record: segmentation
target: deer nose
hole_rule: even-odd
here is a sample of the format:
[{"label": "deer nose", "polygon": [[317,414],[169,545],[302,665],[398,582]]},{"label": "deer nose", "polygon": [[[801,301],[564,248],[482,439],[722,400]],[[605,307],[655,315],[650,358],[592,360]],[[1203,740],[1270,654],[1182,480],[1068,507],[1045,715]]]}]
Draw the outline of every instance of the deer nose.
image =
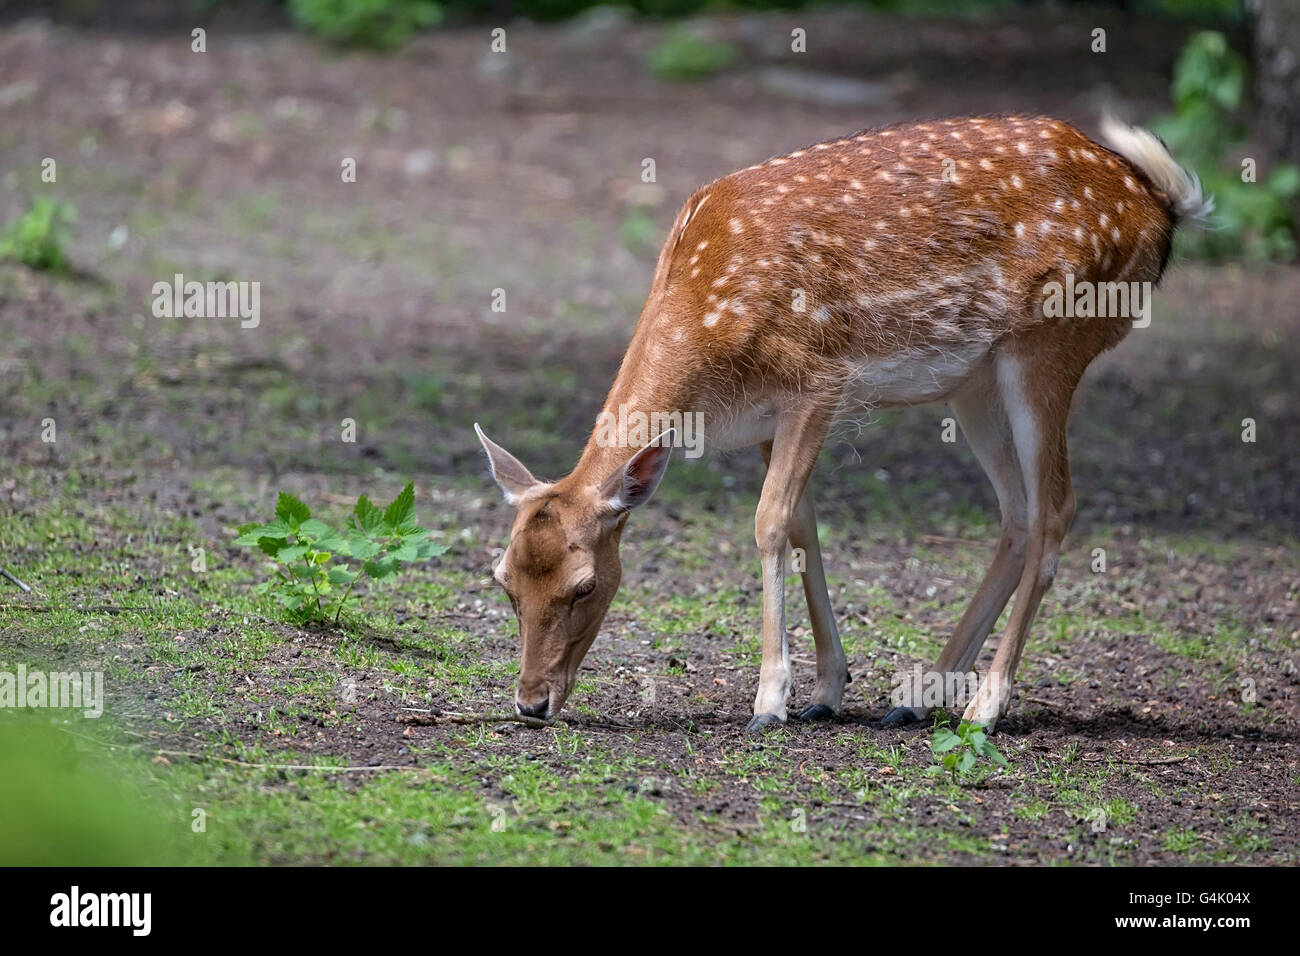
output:
[{"label": "deer nose", "polygon": [[546,719],[548,715],[549,703],[549,697],[544,697],[540,701],[533,704],[525,704],[517,699],[516,702],[516,708],[520,716],[530,717],[540,719]]}]

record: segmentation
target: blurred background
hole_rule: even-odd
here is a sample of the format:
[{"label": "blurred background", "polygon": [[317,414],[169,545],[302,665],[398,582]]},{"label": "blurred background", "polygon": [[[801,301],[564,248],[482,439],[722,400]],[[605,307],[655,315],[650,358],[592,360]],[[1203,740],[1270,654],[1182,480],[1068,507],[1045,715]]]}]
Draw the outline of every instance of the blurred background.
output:
[{"label": "blurred background", "polygon": [[[829,136],[900,119],[1004,111],[1050,112],[1092,130],[1103,107],[1154,125],[1219,198],[1217,229],[1185,236],[1181,257],[1208,266],[1176,280],[1166,312],[1216,300],[1273,334],[1296,290],[1293,276],[1261,283],[1234,269],[1292,262],[1300,135],[1296,133],[1295,5],[1231,0],[1140,0],[1098,4],[988,0],[884,0],[816,6],[657,0],[616,8],[568,0],[325,0],[168,2],[72,0],[0,6],[1,251],[5,301],[2,448],[11,461],[90,461],[155,472],[177,461],[269,471],[350,471],[371,466],[477,480],[481,464],[469,427],[475,417],[541,474],[562,473],[574,459],[642,305],[661,238],[685,196],[712,177]],[[261,281],[261,327],[152,317],[151,285],[178,273],[197,279]],[[1255,476],[1268,490],[1253,494],[1236,473],[1192,475],[1176,493],[1179,511],[1192,493],[1244,512],[1296,515],[1278,493],[1295,474],[1279,461],[1280,474]],[[1208,404],[1243,365],[1270,359],[1210,350],[1197,380]],[[925,476],[933,449],[871,437],[890,467]],[[64,424],[64,442],[35,446],[13,422],[51,415]],[[710,487],[740,464],[713,459],[692,476]],[[1275,415],[1268,373],[1255,374],[1257,415]],[[342,417],[360,423],[355,446],[336,440]],[[1171,510],[1138,492],[1134,513]],[[1186,345],[1196,318],[1178,319],[1177,340]],[[1242,319],[1214,313],[1211,325],[1242,328]],[[1133,457],[1124,435],[1109,468]],[[1211,408],[1176,412],[1207,426]],[[1187,448],[1193,471],[1207,455]],[[355,183],[340,172],[354,159]]]}]

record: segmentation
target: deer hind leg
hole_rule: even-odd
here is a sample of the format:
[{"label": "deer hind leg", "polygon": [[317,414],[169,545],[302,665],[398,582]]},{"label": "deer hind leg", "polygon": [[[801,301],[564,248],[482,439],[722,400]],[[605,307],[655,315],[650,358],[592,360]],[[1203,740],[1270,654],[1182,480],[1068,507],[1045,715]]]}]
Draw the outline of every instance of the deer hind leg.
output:
[{"label": "deer hind leg", "polygon": [[1004,398],[1025,487],[1028,530],[1023,571],[1017,589],[1017,597],[990,669],[964,712],[963,719],[985,725],[990,732],[1009,708],[1014,678],[1029,629],[1042,598],[1056,575],[1060,545],[1074,516],[1074,499],[1069,473],[1066,426],[1071,397],[1082,371],[1062,363],[1005,353],[997,359],[997,379]]},{"label": "deer hind leg", "polygon": [[1017,456],[1010,421],[993,367],[951,400],[952,408],[974,453],[995,488],[1001,512],[1001,531],[993,559],[971,602],[939,656],[933,672],[940,678],[917,687],[914,681],[904,680],[894,706],[886,715],[882,724],[888,726],[923,720],[939,700],[927,699],[926,688],[942,687],[944,707],[959,703],[952,691],[965,687],[967,677],[991,630],[1017,587],[1024,570],[1028,533],[1027,497],[1021,465]]},{"label": "deer hind leg", "polygon": [[[805,488],[791,521],[789,539],[792,548],[803,550],[805,562],[801,576],[816,648],[816,681],[810,701],[797,715],[800,720],[828,720],[840,714],[844,688],[849,680],[846,658],[840,640],[828,592],[819,541],[810,483]],[[759,446],[765,461],[770,465],[772,447],[770,441]]]},{"label": "deer hind leg", "polygon": [[832,418],[832,408],[815,403],[810,403],[785,413],[778,419],[770,450],[764,449],[768,467],[756,513],[755,534],[761,560],[764,597],[762,663],[754,707],[754,716],[746,729],[754,730],[785,721],[792,683],[784,615],[785,581],[787,546],[796,525],[806,486]]}]

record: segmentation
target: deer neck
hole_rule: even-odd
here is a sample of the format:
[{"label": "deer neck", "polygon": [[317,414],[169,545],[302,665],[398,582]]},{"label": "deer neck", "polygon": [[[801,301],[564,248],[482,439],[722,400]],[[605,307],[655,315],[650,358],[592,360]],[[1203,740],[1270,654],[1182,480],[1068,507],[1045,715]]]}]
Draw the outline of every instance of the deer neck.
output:
[{"label": "deer neck", "polygon": [[634,337],[578,463],[570,477],[583,484],[599,484],[666,428],[676,424],[681,439],[681,423],[698,402],[695,376],[688,374],[683,364],[675,360],[671,348],[653,341],[651,335],[642,327]]}]

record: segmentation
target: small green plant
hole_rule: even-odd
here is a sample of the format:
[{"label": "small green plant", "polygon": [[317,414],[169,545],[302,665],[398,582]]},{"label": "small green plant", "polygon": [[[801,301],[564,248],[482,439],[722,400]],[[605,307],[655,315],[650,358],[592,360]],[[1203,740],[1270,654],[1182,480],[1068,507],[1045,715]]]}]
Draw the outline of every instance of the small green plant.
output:
[{"label": "small green plant", "polygon": [[1291,206],[1300,192],[1300,166],[1278,161],[1256,182],[1252,161],[1238,165],[1233,152],[1244,136],[1245,127],[1240,115],[1247,82],[1247,63],[1230,48],[1222,32],[1202,31],[1192,37],[1178,59],[1172,91],[1176,111],[1155,121],[1152,126],[1180,160],[1201,176],[1205,191],[1214,196],[1216,207],[1208,229],[1180,231],[1177,242],[1184,253],[1207,259],[1293,260],[1297,249]]},{"label": "small green plant", "polygon": [[44,197],[36,198],[27,211],[8,224],[0,238],[0,259],[13,259],[35,269],[59,272],[66,271],[68,264],[64,250],[72,225],[76,219],[76,208],[69,203]]},{"label": "small green plant", "polygon": [[937,762],[927,772],[933,775],[949,773],[954,779],[968,775],[982,757],[1002,767],[1008,767],[1009,763],[988,738],[982,725],[962,720],[955,732],[945,726],[936,727],[931,738],[931,750]]},{"label": "small green plant", "polygon": [[658,236],[658,228],[653,219],[645,210],[639,207],[634,207],[624,216],[619,228],[621,239],[625,248],[634,255],[651,256],[655,253],[655,241]]},{"label": "small green plant", "polygon": [[714,75],[729,66],[737,57],[737,50],[731,44],[703,37],[687,27],[680,26],[671,30],[663,40],[649,54],[649,64],[653,72],[662,79],[678,81],[702,79]]},{"label": "small green plant", "polygon": [[[427,531],[416,524],[413,483],[409,483],[386,509],[380,509],[363,495],[358,498],[351,517],[351,525],[341,532],[312,516],[305,503],[281,491],[272,523],[241,525],[235,545],[258,547],[279,565],[276,576],[256,589],[259,594],[273,595],[294,621],[315,622],[328,620],[332,600],[334,624],[338,623],[345,602],[362,576],[378,581],[395,575],[404,565],[424,561],[442,554],[448,549],[427,539]],[[360,564],[356,569],[341,559],[349,559]]]},{"label": "small green plant", "polygon": [[298,25],[336,44],[382,50],[389,50],[402,45],[418,30],[438,25],[443,19],[443,8],[433,0],[289,0],[290,13]]}]

